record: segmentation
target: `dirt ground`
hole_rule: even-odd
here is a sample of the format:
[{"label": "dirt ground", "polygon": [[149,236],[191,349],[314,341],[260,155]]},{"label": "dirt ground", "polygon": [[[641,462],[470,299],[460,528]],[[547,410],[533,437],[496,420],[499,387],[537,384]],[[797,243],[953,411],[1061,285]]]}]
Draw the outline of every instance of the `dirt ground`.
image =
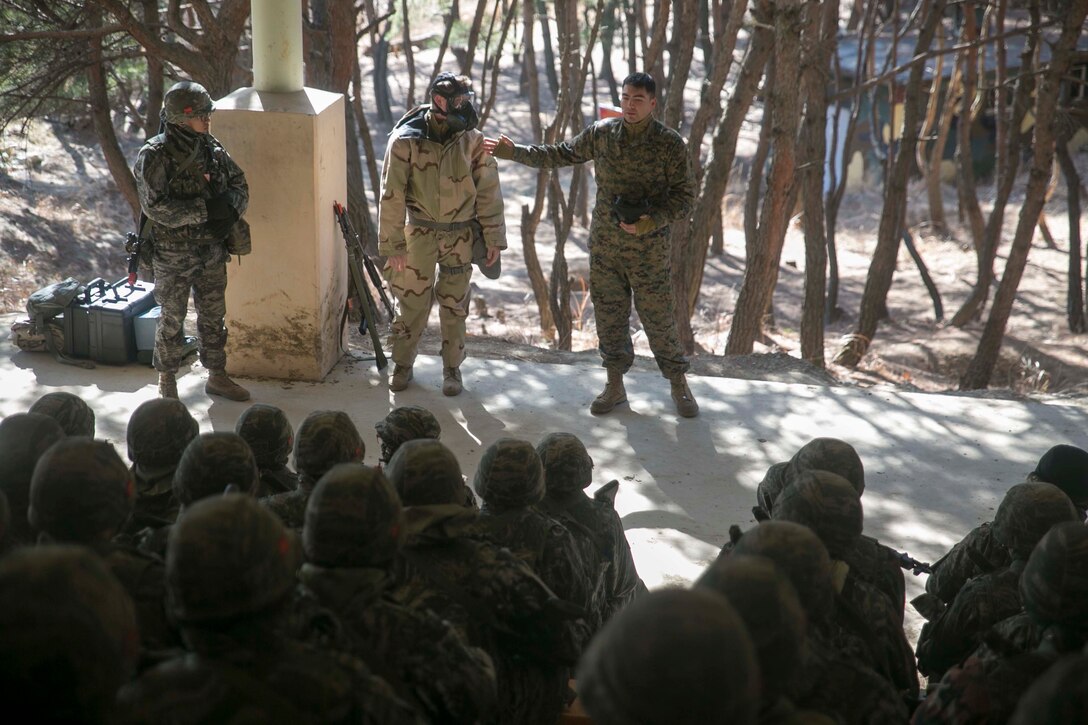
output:
[{"label": "dirt ground", "polygon": [[[803,233],[796,219],[787,237],[775,299],[775,325],[750,357],[721,357],[744,270],[741,196],[730,194],[725,198],[725,254],[708,258],[702,293],[693,323],[699,350],[693,361],[694,373],[826,384],[891,385],[910,390],[951,391],[974,353],[984,319],[959,330],[934,319],[933,306],[907,250],[902,250],[888,304],[890,318],[881,324],[868,355],[855,371],[831,365],[825,372],[799,360],[799,330],[804,271]],[[65,276],[119,278],[126,274],[122,240],[132,226],[128,210],[112,182],[91,130],[57,121],[36,121],[25,131],[11,127],[0,138],[0,311],[22,310],[28,292]],[[1046,206],[1047,221],[1058,246],[1050,248],[1037,232],[989,395],[1088,395],[1088,355],[1084,336],[1069,333],[1065,315],[1068,244],[1064,183]],[[588,278],[587,229],[576,224],[566,245],[575,309],[574,354],[555,353],[542,334],[523,261],[518,222],[521,203],[531,203],[535,174],[514,163],[501,167],[507,209],[510,249],[504,255],[504,276],[497,282],[475,281],[469,326],[474,353],[561,362],[596,359],[592,305],[583,286]],[[832,360],[841,336],[850,332],[855,322],[879,220],[881,197],[876,189],[847,194],[840,215],[838,242],[841,284],[839,305],[844,314],[826,332],[826,360]],[[957,225],[952,238],[937,238],[925,225],[924,191],[918,181],[912,187],[908,217],[921,255],[941,294],[947,321],[967,296],[975,275],[975,258],[966,236]],[[505,132],[521,141],[526,136],[522,104],[500,103],[485,133]],[[554,243],[550,222],[545,215],[536,243],[544,270],[550,269]],[[1001,272],[1021,201],[1014,193],[1006,218],[1004,243],[995,269]],[[648,346],[637,319],[631,323],[638,353],[649,356]],[[950,222],[956,224],[955,189],[945,185],[945,203]],[[505,95],[516,99],[516,72],[500,78]],[[141,139],[133,135],[121,138],[127,155],[133,160]],[[992,185],[979,188],[984,214],[988,211],[994,192]],[[386,130],[373,129],[380,159]],[[1077,163],[1088,172],[1085,154],[1079,153]],[[428,339],[423,351],[438,344]],[[653,368],[652,358],[638,363]]]}]

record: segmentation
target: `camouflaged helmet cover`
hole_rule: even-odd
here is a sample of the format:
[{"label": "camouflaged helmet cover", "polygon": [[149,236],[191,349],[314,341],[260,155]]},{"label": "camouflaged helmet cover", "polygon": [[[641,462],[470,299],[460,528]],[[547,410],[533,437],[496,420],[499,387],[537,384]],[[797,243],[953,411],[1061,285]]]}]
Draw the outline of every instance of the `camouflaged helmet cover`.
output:
[{"label": "camouflaged helmet cover", "polygon": [[251,406],[243,412],[236,424],[235,432],[249,444],[259,469],[277,468],[286,466],[293,446],[294,431],[284,412],[276,406],[258,403]]},{"label": "camouflaged helmet cover", "polygon": [[381,470],[356,463],[336,465],[320,479],[310,496],[306,507],[303,546],[308,561],[321,567],[387,568],[403,545],[405,533],[403,509],[399,497]]},{"label": "camouflaged helmet cover", "polygon": [[772,516],[773,520],[792,521],[808,527],[813,530],[824,544],[833,559],[843,559],[855,546],[862,533],[863,525],[863,512],[861,500],[853,486],[842,476],[823,470],[808,470],[797,475],[792,483],[784,489],[777,499]]},{"label": "camouflaged helmet cover", "polygon": [[787,485],[785,474],[790,461],[776,463],[769,467],[763,478],[757,486],[757,504],[769,515],[773,513],[775,503],[778,497]]},{"label": "camouflaged helmet cover", "polygon": [[1079,521],[1079,516],[1069,497],[1058,486],[1043,482],[1025,482],[1011,487],[999,505],[992,526],[992,533],[996,541],[1008,550],[1013,559],[1027,560],[1036,545],[1054,524],[1070,521]]},{"label": "camouflaged helmet cover", "polygon": [[591,641],[577,668],[578,695],[595,725],[665,725],[680,721],[703,724],[748,725],[756,722],[759,705],[759,674],[755,652],[742,620],[725,597],[708,590],[661,589],[637,598],[612,618]]},{"label": "camouflaged helmet cover", "polygon": [[242,437],[233,432],[213,432],[199,435],[187,446],[181,457],[173,478],[174,495],[182,505],[188,506],[201,499],[222,494],[228,486],[234,486],[238,493],[255,495],[259,486],[260,474],[250,447]]},{"label": "camouflaged helmet cover", "polygon": [[544,476],[540,458],[530,442],[512,438],[500,438],[485,450],[475,474],[474,488],[488,506],[502,508],[529,506],[540,502],[544,496]]},{"label": "camouflaged helmet cover", "polygon": [[166,559],[167,604],[174,617],[183,624],[203,624],[226,621],[266,611],[281,603],[295,585],[295,573],[301,562],[301,554],[296,540],[273,514],[248,495],[229,494],[199,501],[185,511],[170,531]]},{"label": "camouflaged helmet cover", "polygon": [[65,434],[59,423],[51,417],[36,413],[19,413],[7,417],[0,421],[0,490],[6,495],[14,517],[24,516],[28,504],[31,479],[38,460],[53,444],[65,438]]},{"label": "camouflaged helmet cover", "polygon": [[1076,507],[1082,510],[1088,508],[1088,451],[1071,445],[1061,444],[1050,448],[1040,459],[1032,475],[1035,480],[1043,481],[1056,485],[1068,495]]},{"label": "camouflaged helmet cover", "polygon": [[129,460],[146,470],[167,470],[176,467],[186,447],[199,434],[199,424],[180,400],[169,398],[157,398],[141,403],[130,417],[126,434]]},{"label": "camouflaged helmet cover", "polygon": [[132,475],[111,444],[83,437],[60,440],[42,456],[35,469],[31,484],[28,520],[33,527],[59,541],[90,543],[107,531],[116,532],[130,515],[134,501],[134,483]]},{"label": "camouflaged helmet cover", "polygon": [[81,546],[44,545],[16,550],[0,561],[0,695],[14,720],[19,720],[18,711],[38,722],[107,722],[117,689],[132,676],[139,654],[139,637],[133,601],[100,557]]},{"label": "camouflaged helmet cover", "polygon": [[55,419],[61,426],[67,436],[77,436],[94,437],[96,420],[94,413],[84,400],[78,396],[69,392],[59,391],[48,393],[37,400],[30,408],[28,412],[46,415]]},{"label": "camouflaged helmet cover", "polygon": [[418,439],[440,439],[441,427],[436,417],[426,408],[416,405],[408,405],[395,408],[382,420],[376,423],[375,427],[381,444],[381,460],[388,462],[403,443]]},{"label": "camouflaged helmet cover", "polygon": [[315,481],[334,466],[340,463],[359,462],[364,458],[365,446],[355,425],[347,413],[340,411],[319,410],[313,412],[304,419],[297,432],[294,449],[295,464],[298,472],[310,477]]},{"label": "camouflaged helmet cover", "polygon": [[1009,725],[1063,725],[1088,722],[1088,652],[1064,657],[1053,665],[1034,681],[1021,697],[1012,716],[1008,721]]},{"label": "camouflaged helmet cover", "polygon": [[559,494],[582,490],[588,487],[592,481],[593,461],[582,441],[571,433],[557,432],[548,434],[538,443],[536,450],[543,468],[545,491],[549,494]]},{"label": "camouflaged helmet cover", "polygon": [[834,595],[831,571],[831,560],[826,548],[814,532],[807,527],[790,521],[766,521],[746,531],[733,548],[733,555],[747,555],[762,556],[770,559],[789,580],[803,605],[811,625],[822,624],[828,620],[833,611]]},{"label": "camouflaged helmet cover", "polygon": [[805,612],[793,587],[785,575],[780,572],[772,560],[758,556],[737,555],[718,559],[699,576],[694,586],[714,591],[727,598],[744,623],[754,646],[762,677],[762,696],[765,703],[773,702],[790,683],[799,664],[807,627]]},{"label": "camouflaged helmet cover", "polygon": [[460,467],[455,455],[440,441],[429,439],[416,439],[403,444],[392,457],[385,469],[386,476],[397,492],[404,506],[416,506],[454,504],[463,504],[465,497],[465,487]]},{"label": "camouflaged helmet cover", "polygon": [[163,109],[166,122],[176,124],[183,124],[186,120],[214,112],[214,104],[207,90],[200,84],[189,81],[181,81],[173,85],[165,95],[163,102]]},{"label": "camouflaged helmet cover", "polygon": [[859,496],[863,494],[865,488],[863,463],[853,446],[839,439],[823,437],[814,439],[803,446],[797,451],[790,461],[788,480],[806,470],[820,470],[829,471],[843,477],[852,485]]},{"label": "camouflaged helmet cover", "polygon": [[1033,551],[1020,578],[1019,589],[1024,608],[1035,621],[1045,625],[1057,624],[1075,627],[1082,630],[1088,629],[1088,612],[1085,604],[1088,600],[1088,527],[1078,521],[1056,524],[1043,537]]}]

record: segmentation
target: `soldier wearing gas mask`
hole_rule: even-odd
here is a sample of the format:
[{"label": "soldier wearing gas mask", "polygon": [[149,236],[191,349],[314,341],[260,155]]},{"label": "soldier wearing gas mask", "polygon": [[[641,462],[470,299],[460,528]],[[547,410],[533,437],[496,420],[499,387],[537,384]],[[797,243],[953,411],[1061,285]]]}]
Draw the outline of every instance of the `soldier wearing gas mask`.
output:
[{"label": "soldier wearing gas mask", "polygon": [[483,134],[475,128],[478,120],[469,78],[444,71],[437,75],[430,88],[431,104],[411,109],[393,128],[384,159],[378,233],[380,254],[388,259],[385,273],[398,304],[391,331],[394,370],[389,383],[391,391],[404,390],[412,379],[418,344],[434,300],[438,302],[442,338],[443,394],[455,397],[463,390],[460,366],[465,356],[465,330],[474,234],[481,234],[487,248],[487,266],[494,266],[507,245],[502,196],[496,162],[483,148]]}]

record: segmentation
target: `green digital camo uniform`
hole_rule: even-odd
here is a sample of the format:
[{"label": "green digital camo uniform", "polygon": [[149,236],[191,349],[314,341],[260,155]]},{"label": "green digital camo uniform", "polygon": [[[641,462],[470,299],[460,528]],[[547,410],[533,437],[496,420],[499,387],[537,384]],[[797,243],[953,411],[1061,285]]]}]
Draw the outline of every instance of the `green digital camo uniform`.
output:
[{"label": "green digital camo uniform", "polygon": [[[389,268],[384,271],[398,304],[398,314],[391,327],[392,359],[397,365],[412,367],[433,300],[438,298],[444,368],[459,367],[465,356],[465,328],[471,272],[473,229],[466,223],[478,218],[488,247],[506,248],[506,233],[502,197],[496,161],[483,150],[483,134],[475,129],[453,134],[423,106],[408,113],[393,129],[383,164],[382,195],[379,207],[379,252],[383,257],[407,255],[406,269],[398,273]],[[459,226],[449,230],[428,228],[405,220],[407,215],[426,222]]]},{"label": "green digital camo uniform", "polygon": [[[632,366],[634,355],[629,326],[632,297],[660,371],[669,379],[686,372],[690,364],[684,357],[673,319],[674,308],[668,224],[689,214],[694,201],[694,179],[683,139],[676,132],[650,117],[635,126],[617,118],[602,120],[586,128],[573,139],[554,145],[514,145],[513,160],[537,168],[552,168],[594,161],[597,192],[590,234],[590,290],[595,312],[599,347],[604,367],[624,373]],[[611,215],[611,205],[617,195],[627,201],[647,200],[655,230],[639,237],[622,230]]]}]

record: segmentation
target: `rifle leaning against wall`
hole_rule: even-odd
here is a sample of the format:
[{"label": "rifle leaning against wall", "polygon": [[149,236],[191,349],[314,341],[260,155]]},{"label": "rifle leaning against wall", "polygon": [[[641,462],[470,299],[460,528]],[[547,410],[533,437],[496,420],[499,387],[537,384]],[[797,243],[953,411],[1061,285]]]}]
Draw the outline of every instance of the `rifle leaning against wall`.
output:
[{"label": "rifle leaning against wall", "polygon": [[334,201],[334,214],[343,235],[348,256],[348,264],[355,295],[362,313],[359,329],[360,334],[370,335],[374,349],[377,368],[382,371],[388,363],[377,328],[378,314],[373,297],[363,272],[365,268],[392,320],[394,316],[393,307],[386,293],[379,273],[375,265],[365,254],[358,236],[346,214],[345,208],[338,202]]}]

